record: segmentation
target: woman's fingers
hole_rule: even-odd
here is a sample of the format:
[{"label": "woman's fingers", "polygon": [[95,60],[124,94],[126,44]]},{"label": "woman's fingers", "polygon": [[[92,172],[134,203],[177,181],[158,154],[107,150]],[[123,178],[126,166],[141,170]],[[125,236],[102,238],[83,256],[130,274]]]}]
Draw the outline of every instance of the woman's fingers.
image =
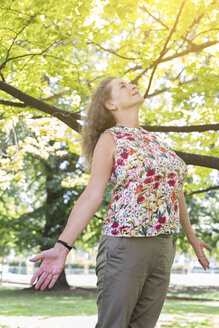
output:
[{"label": "woman's fingers", "polygon": [[212,248],[207,244],[204,241],[200,240],[199,249],[197,256],[200,263],[205,270],[210,267],[210,263],[204,252],[203,247],[207,248],[208,249]]},{"label": "woman's fingers", "polygon": [[53,278],[53,276],[50,272],[47,277],[41,286],[40,290],[43,291],[47,286]]},{"label": "woman's fingers", "polygon": [[211,249],[211,245],[210,247],[207,243],[204,242],[203,246],[207,249],[210,250]]},{"label": "woman's fingers", "polygon": [[210,263],[204,252],[203,248],[205,247],[206,249],[210,249],[212,248],[201,239],[202,238],[197,237],[195,243],[193,243],[193,247],[199,262],[205,270],[210,267]]},{"label": "woman's fingers", "polygon": [[54,274],[43,272],[42,274],[42,270],[39,268],[36,272],[32,278],[30,282],[30,284],[33,284],[38,277],[39,279],[35,285],[35,289],[39,289],[40,286],[41,286],[40,290],[42,290],[43,291],[47,286],[49,283],[49,286],[48,287],[51,288],[53,287],[59,275],[60,274]]},{"label": "woman's fingers", "polygon": [[[48,288],[52,288],[57,280],[59,275],[60,274],[54,274],[53,276],[50,272],[45,280],[41,286],[40,290],[43,290],[41,291],[46,290],[44,289],[48,286]],[[49,284],[49,286],[47,285]]]},{"label": "woman's fingers", "polygon": [[40,277],[35,286],[35,289],[38,289],[47,277],[48,275],[48,273],[44,272],[40,275]]},{"label": "woman's fingers", "polygon": [[53,287],[55,283],[58,278],[59,274],[55,274],[54,276],[53,274],[53,277],[48,287],[51,288]]},{"label": "woman's fingers", "polygon": [[38,275],[39,277],[42,272],[42,270],[40,267],[35,273],[31,279],[30,282],[31,286],[32,285],[38,277]]},{"label": "woman's fingers", "polygon": [[64,259],[62,255],[62,253],[57,252],[57,250],[53,248],[53,249],[46,250],[42,252],[36,256],[30,259],[30,261],[35,262],[41,260],[42,260],[42,262],[40,266],[31,279],[30,282],[32,285],[36,280],[35,289],[39,289],[44,290],[49,284],[49,288],[52,288],[56,281],[64,265]]},{"label": "woman's fingers", "polygon": [[207,258],[205,257],[200,257],[199,260],[200,263],[204,269],[205,271],[208,267],[209,269],[209,264],[210,264]]}]

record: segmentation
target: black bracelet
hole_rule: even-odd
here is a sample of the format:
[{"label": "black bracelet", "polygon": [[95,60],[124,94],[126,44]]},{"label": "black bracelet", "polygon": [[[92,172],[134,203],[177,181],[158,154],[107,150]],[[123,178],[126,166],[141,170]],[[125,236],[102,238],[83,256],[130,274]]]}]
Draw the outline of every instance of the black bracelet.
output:
[{"label": "black bracelet", "polygon": [[69,251],[73,248],[67,243],[61,240],[57,240],[57,243],[60,243],[67,248],[68,248]]}]

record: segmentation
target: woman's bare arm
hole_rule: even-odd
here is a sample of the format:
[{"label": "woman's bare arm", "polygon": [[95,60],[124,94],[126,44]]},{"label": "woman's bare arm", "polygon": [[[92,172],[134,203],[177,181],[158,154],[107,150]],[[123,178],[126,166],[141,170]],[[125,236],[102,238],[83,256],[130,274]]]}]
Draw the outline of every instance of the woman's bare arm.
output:
[{"label": "woman's bare arm", "polygon": [[[73,246],[78,237],[85,228],[101,204],[104,194],[104,192],[110,178],[114,160],[114,156],[115,144],[113,138],[108,131],[100,136],[95,148],[92,161],[91,175],[87,187],[76,202],[71,212],[65,228],[59,237],[62,240]],[[42,259],[42,263],[33,276],[30,282],[32,285],[37,278],[38,280],[34,288],[43,290],[47,287],[52,288],[57,280],[64,267],[67,255],[68,255],[69,251],[66,247],[59,243],[56,243],[54,247],[41,253],[30,259],[33,263]]]},{"label": "woman's bare arm", "polygon": [[187,208],[184,195],[182,188],[179,192],[179,208],[180,222],[184,231],[189,242],[189,243],[193,244],[192,243],[196,238],[196,236],[193,230],[191,225]]},{"label": "woman's bare arm", "polygon": [[212,248],[200,238],[196,236],[192,228],[189,217],[186,204],[184,195],[183,190],[180,190],[179,195],[179,206],[180,222],[184,231],[189,242],[192,246],[198,258],[200,263],[205,270],[209,267],[210,263],[204,252],[203,248],[205,248],[209,250]]},{"label": "woman's bare arm", "polygon": [[[78,237],[88,224],[91,219],[95,213],[98,209],[102,201],[106,187],[110,178],[113,165],[114,142],[112,138],[108,133],[103,133],[99,139],[94,151],[91,172],[91,176],[88,184],[86,188],[76,202],[72,210],[70,215],[66,226],[59,239],[63,240],[73,246]],[[64,247],[60,244],[56,244],[56,247]]]}]

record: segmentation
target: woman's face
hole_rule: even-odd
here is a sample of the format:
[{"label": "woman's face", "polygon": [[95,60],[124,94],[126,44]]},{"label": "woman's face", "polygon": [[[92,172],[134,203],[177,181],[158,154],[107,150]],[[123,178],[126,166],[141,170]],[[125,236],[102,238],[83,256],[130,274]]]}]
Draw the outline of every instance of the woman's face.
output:
[{"label": "woman's face", "polygon": [[110,101],[113,105],[111,109],[113,109],[115,106],[120,109],[127,109],[130,107],[140,107],[144,101],[144,99],[137,90],[135,84],[132,84],[125,80],[118,78],[111,80],[110,85],[112,86],[112,90],[111,95],[112,97]]}]

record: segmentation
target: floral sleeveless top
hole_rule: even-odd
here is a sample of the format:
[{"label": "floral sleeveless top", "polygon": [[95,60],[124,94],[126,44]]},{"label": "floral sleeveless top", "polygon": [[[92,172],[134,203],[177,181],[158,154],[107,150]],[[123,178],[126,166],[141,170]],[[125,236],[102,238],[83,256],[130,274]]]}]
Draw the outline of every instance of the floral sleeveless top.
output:
[{"label": "floral sleeveless top", "polygon": [[113,192],[111,201],[109,205],[106,218],[103,224],[102,234],[111,236],[144,237],[155,236],[161,234],[171,234],[179,230],[179,213],[178,192],[183,186],[188,172],[186,164],[162,139],[155,134],[147,131],[141,127],[137,128],[122,126],[113,126],[102,133],[110,132],[112,135],[116,144],[116,150],[113,168],[111,173],[110,182],[113,186]]}]

